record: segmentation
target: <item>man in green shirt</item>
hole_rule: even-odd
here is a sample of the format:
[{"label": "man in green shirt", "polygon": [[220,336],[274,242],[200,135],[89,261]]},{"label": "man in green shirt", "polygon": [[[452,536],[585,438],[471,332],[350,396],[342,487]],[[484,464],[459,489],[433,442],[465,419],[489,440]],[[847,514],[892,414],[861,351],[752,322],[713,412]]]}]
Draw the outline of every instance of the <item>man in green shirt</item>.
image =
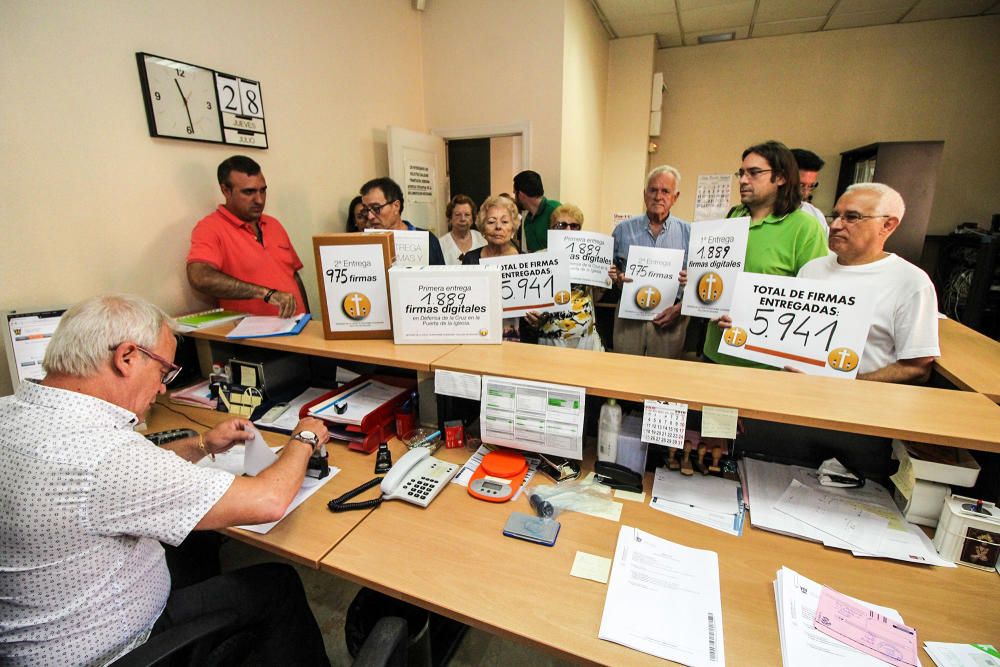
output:
[{"label": "man in green shirt", "polygon": [[[744,267],[745,272],[790,276],[795,276],[804,264],[815,258],[824,256],[828,253],[826,238],[814,219],[800,208],[801,200],[797,163],[791,151],[779,141],[769,141],[748,148],[743,153],[741,167],[736,174],[739,180],[741,205],[731,211],[729,217],[750,217],[751,221]],[[712,361],[723,364],[767,368],[771,367],[718,352],[721,335],[721,329],[713,322],[708,325],[704,350],[705,356]]]},{"label": "man in green shirt", "polygon": [[522,250],[526,252],[534,252],[547,249],[547,235],[552,212],[561,205],[559,201],[546,199],[544,195],[544,189],[540,175],[536,172],[528,170],[518,173],[514,178],[513,183],[514,197],[519,210],[526,211],[521,225],[522,243]]}]

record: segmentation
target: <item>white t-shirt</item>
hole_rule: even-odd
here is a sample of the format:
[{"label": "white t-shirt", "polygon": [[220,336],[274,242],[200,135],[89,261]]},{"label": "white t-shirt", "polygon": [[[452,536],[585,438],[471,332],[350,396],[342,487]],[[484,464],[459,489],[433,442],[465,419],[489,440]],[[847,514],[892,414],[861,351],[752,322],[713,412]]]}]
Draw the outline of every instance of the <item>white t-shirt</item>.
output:
[{"label": "white t-shirt", "polygon": [[903,259],[893,254],[871,263],[854,266],[839,265],[836,254],[811,260],[798,271],[798,277],[825,280],[835,280],[840,284],[858,284],[877,297],[871,325],[858,373],[870,373],[903,359],[940,356],[938,341],[937,300],[935,287],[925,272]]},{"label": "white t-shirt", "polygon": [[[449,231],[439,237],[441,248],[446,265],[459,265],[463,263],[459,256],[462,254]],[[472,237],[472,245],[470,246],[469,251],[485,246],[487,242],[480,232],[475,229],[470,229],[470,233]]]},{"label": "white t-shirt", "polygon": [[228,472],[195,466],[167,450],[160,449],[132,430],[137,417],[130,411],[85,394],[22,381],[15,395],[0,399],[0,559],[0,663],[7,665],[103,665],[145,640],[164,607],[170,592],[170,577],[160,541],[177,546],[229,488],[234,477]]},{"label": "white t-shirt", "polygon": [[818,221],[825,236],[829,237],[829,225],[824,214],[820,209],[809,202],[803,201],[800,206],[802,210],[808,213]]}]

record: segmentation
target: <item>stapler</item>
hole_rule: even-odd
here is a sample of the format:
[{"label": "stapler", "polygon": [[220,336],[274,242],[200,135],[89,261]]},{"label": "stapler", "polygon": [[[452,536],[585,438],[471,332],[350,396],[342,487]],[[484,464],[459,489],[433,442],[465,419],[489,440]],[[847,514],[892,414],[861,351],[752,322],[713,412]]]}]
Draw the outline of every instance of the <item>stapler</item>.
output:
[{"label": "stapler", "polygon": [[596,480],[612,488],[634,492],[641,493],[643,489],[642,484],[642,475],[616,463],[598,461],[595,465],[594,471]]}]

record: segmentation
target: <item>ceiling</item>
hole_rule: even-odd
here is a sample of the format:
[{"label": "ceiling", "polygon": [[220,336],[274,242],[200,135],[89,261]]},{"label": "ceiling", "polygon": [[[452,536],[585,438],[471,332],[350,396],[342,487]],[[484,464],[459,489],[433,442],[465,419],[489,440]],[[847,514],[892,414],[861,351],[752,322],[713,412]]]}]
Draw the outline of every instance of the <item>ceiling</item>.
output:
[{"label": "ceiling", "polygon": [[590,0],[612,38],[655,34],[660,48],[697,45],[714,35],[733,33],[732,39],[743,39],[800,33],[991,14],[1000,14],[1000,0]]}]

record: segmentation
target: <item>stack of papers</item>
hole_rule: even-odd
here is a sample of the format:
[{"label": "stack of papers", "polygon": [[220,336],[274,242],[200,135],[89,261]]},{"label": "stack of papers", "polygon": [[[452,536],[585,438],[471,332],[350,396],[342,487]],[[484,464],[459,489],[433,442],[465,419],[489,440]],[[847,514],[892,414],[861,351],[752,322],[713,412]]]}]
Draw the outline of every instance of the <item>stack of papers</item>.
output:
[{"label": "stack of papers", "polygon": [[411,390],[391,385],[375,380],[368,380],[338,393],[330,398],[315,405],[309,411],[309,415],[332,422],[360,426],[366,416],[387,402]]},{"label": "stack of papers", "polygon": [[698,475],[685,476],[661,467],[655,471],[654,482],[650,507],[736,536],[742,535],[744,511],[741,486],[738,482],[719,477]]},{"label": "stack of papers", "polygon": [[[214,461],[208,457],[203,458],[197,465],[224,470],[236,476],[246,475],[255,476],[271,465],[278,458],[275,451],[281,448],[268,446],[259,432],[255,430],[253,438],[244,445],[237,445],[221,454],[217,454]],[[255,533],[264,534],[268,532],[290,513],[340,472],[339,468],[331,466],[329,475],[320,480],[310,477],[305,477],[299,490],[280,519],[276,521],[262,524],[237,526]]]},{"label": "stack of papers", "polygon": [[746,487],[746,496],[752,524],[759,528],[822,543],[827,546],[848,550],[858,557],[882,557],[920,564],[953,567],[954,563],[941,558],[923,531],[905,520],[886,489],[870,480],[861,488],[837,488],[820,486],[815,470],[798,466],[783,465],[746,458],[741,461],[741,475]]},{"label": "stack of papers", "polygon": [[215,409],[217,401],[212,395],[210,388],[210,382],[206,380],[190,386],[174,391],[169,394],[169,400],[174,403],[185,405]]},{"label": "stack of papers", "polygon": [[305,313],[289,318],[284,318],[269,316],[246,316],[225,336],[231,339],[238,339],[295,335],[302,330],[311,317],[310,313]]},{"label": "stack of papers", "polygon": [[[840,667],[885,667],[887,662],[867,651],[856,648],[816,628],[817,610],[827,608],[821,601],[825,588],[788,568],[783,568],[778,572],[774,585],[783,665],[836,665]],[[859,606],[867,612],[865,617],[877,620],[879,625],[890,627],[895,624],[902,624],[902,619],[896,610],[882,607],[844,596],[839,596],[849,602],[852,610]],[[902,665],[920,665],[913,652],[912,663],[888,663]]]},{"label": "stack of papers", "polygon": [[178,316],[175,320],[178,332],[185,333],[200,329],[216,326],[223,323],[243,318],[247,314],[242,312],[225,310],[221,308],[220,308]]},{"label": "stack of papers", "polygon": [[310,387],[294,399],[288,402],[283,412],[267,421],[262,417],[253,423],[259,427],[272,430],[290,433],[298,423],[300,410],[307,403],[316,399],[329,390],[322,388],[316,388]]},{"label": "stack of papers", "polygon": [[694,549],[674,543],[629,526],[621,526],[598,637],[662,658],[695,667],[718,667],[725,664],[724,642],[718,559],[716,552]]}]

